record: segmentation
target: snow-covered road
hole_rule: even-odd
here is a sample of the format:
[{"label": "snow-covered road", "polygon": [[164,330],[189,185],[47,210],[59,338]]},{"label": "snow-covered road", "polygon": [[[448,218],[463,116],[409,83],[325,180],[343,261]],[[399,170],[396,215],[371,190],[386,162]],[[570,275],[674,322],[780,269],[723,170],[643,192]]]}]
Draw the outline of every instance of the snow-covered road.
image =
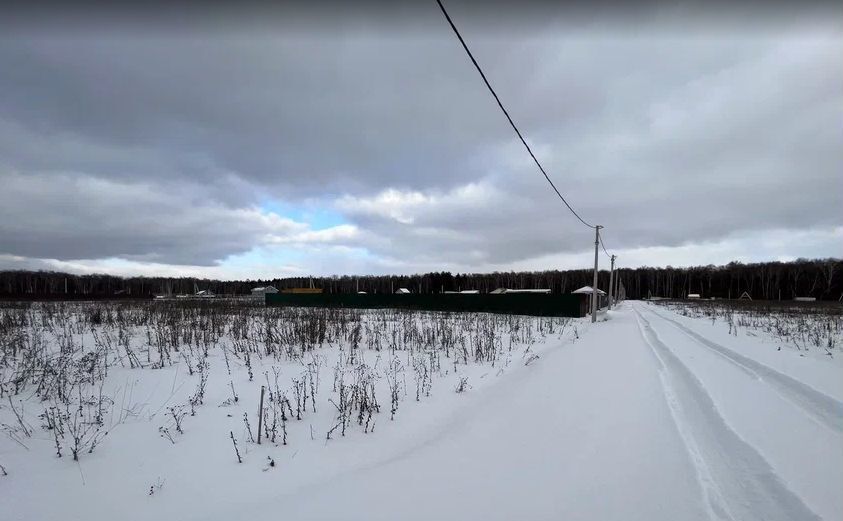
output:
[{"label": "snow-covered road", "polygon": [[[665,396],[673,412],[674,420],[695,465],[700,485],[712,519],[749,520],[767,520],[818,519],[817,515],[789,487],[753,445],[735,431],[734,426],[747,426],[745,434],[754,430],[761,434],[759,440],[766,448],[765,436],[792,438],[798,444],[799,427],[792,428],[787,404],[777,403],[771,389],[758,388],[761,379],[737,365],[721,367],[723,358],[700,362],[707,354],[695,352],[695,346],[673,336],[665,343],[658,332],[670,333],[661,327],[666,322],[654,315],[636,310],[642,335],[658,357]],[[734,421],[728,422],[712,396],[722,396],[726,410],[751,414],[743,419],[727,415]],[[650,320],[663,322],[655,329]],[[815,462],[802,460],[813,467]],[[706,368],[695,372],[692,368]],[[733,374],[726,374],[733,367]]]},{"label": "snow-covered road", "polygon": [[[519,519],[778,520],[840,519],[843,509],[839,487],[843,480],[843,442],[839,422],[843,409],[840,402],[789,376],[712,341],[672,320],[668,311],[653,312],[646,304],[627,303],[606,321],[588,329],[577,342],[550,350],[537,364],[471,397],[461,421],[442,424],[434,440],[408,440],[408,449],[401,455],[313,487],[281,493],[277,499],[293,519]],[[802,361],[793,353],[781,352],[796,364]],[[266,507],[255,505],[254,516]]]}]

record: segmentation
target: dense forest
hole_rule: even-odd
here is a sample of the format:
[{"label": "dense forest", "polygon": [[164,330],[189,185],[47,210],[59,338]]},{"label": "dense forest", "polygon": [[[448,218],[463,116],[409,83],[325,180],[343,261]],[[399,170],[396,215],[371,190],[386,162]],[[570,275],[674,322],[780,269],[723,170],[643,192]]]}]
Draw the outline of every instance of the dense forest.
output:
[{"label": "dense forest", "polygon": [[[0,298],[45,299],[146,298],[156,295],[192,294],[199,290],[209,290],[218,295],[246,295],[255,286],[272,285],[279,289],[313,286],[335,294],[363,291],[374,293],[390,292],[403,287],[415,292],[433,293],[474,289],[486,292],[502,287],[516,289],[550,288],[554,293],[566,293],[592,283],[593,271],[585,270],[518,272],[498,272],[486,274],[453,274],[446,272],[393,276],[342,276],[262,280],[224,281],[189,278],[141,277],[125,278],[107,275],[79,275],[40,271],[0,271]],[[617,270],[627,298],[638,299],[653,296],[683,298],[690,293],[699,293],[702,297],[737,298],[745,291],[755,300],[787,300],[797,297],[814,297],[820,300],[839,300],[843,294],[843,259],[800,260],[790,262],[772,262],[745,264],[734,262],[724,266],[707,266],[684,268],[626,268]],[[610,282],[608,270],[599,273],[599,287],[605,290]]]}]

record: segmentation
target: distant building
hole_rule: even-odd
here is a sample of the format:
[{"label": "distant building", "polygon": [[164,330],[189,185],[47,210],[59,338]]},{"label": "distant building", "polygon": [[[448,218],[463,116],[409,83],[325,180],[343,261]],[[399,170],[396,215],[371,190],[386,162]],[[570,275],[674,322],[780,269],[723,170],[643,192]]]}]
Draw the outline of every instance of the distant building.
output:
[{"label": "distant building", "polygon": [[202,290],[195,293],[195,296],[201,298],[212,298],[216,295],[210,290]]},{"label": "distant building", "polygon": [[490,292],[490,294],[550,294],[552,290],[548,289],[516,289],[498,288]]},{"label": "distant building", "polygon": [[814,297],[796,297],[795,296],[794,301],[805,302],[812,302],[816,301],[816,298]]},{"label": "distant building", "polygon": [[266,286],[264,287],[256,287],[251,290],[251,296],[257,298],[263,298],[267,294],[274,294],[279,292],[275,287],[271,286]]},{"label": "distant building", "polygon": [[701,298],[700,294],[692,293],[691,293],[687,295],[687,299],[699,299]]},{"label": "distant building", "polygon": [[[574,291],[571,292],[574,294],[593,294],[594,289],[590,286],[585,286],[583,287],[578,289]],[[603,291],[597,288],[597,291],[598,295],[605,295],[607,294]]]},{"label": "distant building", "polygon": [[405,288],[399,288],[396,292],[395,290],[395,294],[410,294],[411,292],[409,289]]},{"label": "distant building", "polygon": [[[593,296],[594,292],[593,288],[590,286],[585,286],[572,292],[572,294],[581,295],[584,302],[588,301],[587,302],[588,309],[590,313],[591,307],[591,300]],[[598,301],[597,304],[597,308],[599,309],[603,307],[607,304],[607,293],[597,288]]]}]

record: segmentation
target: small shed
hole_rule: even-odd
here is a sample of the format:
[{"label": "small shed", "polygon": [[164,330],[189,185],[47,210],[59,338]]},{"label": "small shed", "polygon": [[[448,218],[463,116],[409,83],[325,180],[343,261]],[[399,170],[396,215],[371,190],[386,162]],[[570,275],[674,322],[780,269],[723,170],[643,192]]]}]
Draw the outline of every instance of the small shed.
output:
[{"label": "small shed", "polygon": [[701,298],[700,294],[693,293],[689,293],[687,296],[687,299],[699,299]]},{"label": "small shed", "polygon": [[210,290],[202,290],[195,293],[195,296],[201,298],[212,298],[216,295]]},{"label": "small shed", "polygon": [[[585,286],[572,292],[572,294],[581,295],[584,301],[587,301],[589,313],[591,308],[591,301],[594,291],[591,286]],[[603,307],[607,304],[606,294],[607,293],[599,289],[597,289],[598,298],[597,307],[599,309]]]}]

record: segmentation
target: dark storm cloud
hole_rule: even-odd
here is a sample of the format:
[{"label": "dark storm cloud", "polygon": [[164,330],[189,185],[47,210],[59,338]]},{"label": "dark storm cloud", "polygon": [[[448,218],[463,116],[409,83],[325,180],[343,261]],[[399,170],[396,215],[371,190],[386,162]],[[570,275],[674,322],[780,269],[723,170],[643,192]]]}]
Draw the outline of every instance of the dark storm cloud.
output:
[{"label": "dark storm cloud", "polygon": [[[265,37],[257,39],[200,38],[79,38],[5,42],[0,59],[7,66],[0,80],[0,114],[8,127],[1,152],[14,168],[75,169],[106,176],[182,176],[217,184],[219,172],[232,172],[249,181],[299,195],[369,189],[389,183],[417,188],[430,182],[452,184],[478,174],[463,160],[464,154],[486,140],[507,135],[477,88],[467,91],[461,81],[468,73],[462,61],[454,59],[452,42],[393,38],[370,39],[362,36],[348,41]],[[73,156],[60,145],[70,140],[93,144],[103,149]],[[46,150],[30,150],[26,145],[30,133],[47,136]]]},{"label": "dark storm cloud", "polygon": [[[606,243],[613,248],[672,246],[719,239],[739,230],[802,229],[840,227],[843,198],[843,131],[837,122],[843,118],[843,94],[837,86],[842,76],[834,64],[843,47],[837,38],[830,40],[712,44],[671,41],[616,42],[613,50],[618,62],[629,59],[629,71],[618,65],[619,78],[609,85],[605,105],[582,120],[579,134],[560,124],[538,132],[539,154],[550,171],[558,173],[557,182],[586,218],[606,226]],[[490,173],[477,190],[439,194],[422,200],[406,194],[360,201],[349,198],[343,203],[362,227],[385,237],[406,237],[425,229],[425,240],[405,240],[372,246],[380,253],[399,257],[434,256],[505,263],[557,252],[574,252],[586,249],[591,231],[578,225],[546,187],[520,146],[513,145],[488,165]],[[657,51],[661,59],[651,63],[640,57]],[[712,50],[728,55],[712,61]],[[592,75],[582,81],[600,85]]]},{"label": "dark storm cloud", "polygon": [[262,242],[267,234],[286,235],[306,230],[306,226],[289,220],[266,216],[253,209],[231,209],[191,196],[189,192],[171,193],[143,184],[120,183],[70,175],[21,175],[5,172],[2,177],[4,184],[0,197],[0,240],[6,253],[27,257],[58,259],[92,259],[114,257],[142,261],[198,265],[210,265],[234,252],[245,251]]},{"label": "dark storm cloud", "polygon": [[[59,259],[119,258],[206,266],[266,242],[266,236],[302,232],[302,223],[281,222],[253,207],[267,197],[290,203],[306,199],[337,208],[360,230],[331,240],[391,258],[463,264],[503,264],[555,253],[582,251],[592,238],[559,204],[523,151],[433,3],[306,10],[285,3],[263,18],[218,8],[203,17],[151,15],[138,18],[107,10],[87,21],[67,13],[63,24],[15,12],[21,23],[0,35],[0,180],[4,184],[0,254]],[[699,12],[656,2],[608,15],[581,5],[528,4],[524,11],[455,2],[453,14],[497,90],[559,186],[586,219],[606,225],[606,241],[614,247],[669,246],[716,239],[738,230],[805,229],[840,226],[843,165],[841,34],[833,18],[818,22],[817,14],[830,12],[822,3],[808,4],[796,18],[783,8],[742,13]],[[177,13],[196,13],[187,3]]]}]

